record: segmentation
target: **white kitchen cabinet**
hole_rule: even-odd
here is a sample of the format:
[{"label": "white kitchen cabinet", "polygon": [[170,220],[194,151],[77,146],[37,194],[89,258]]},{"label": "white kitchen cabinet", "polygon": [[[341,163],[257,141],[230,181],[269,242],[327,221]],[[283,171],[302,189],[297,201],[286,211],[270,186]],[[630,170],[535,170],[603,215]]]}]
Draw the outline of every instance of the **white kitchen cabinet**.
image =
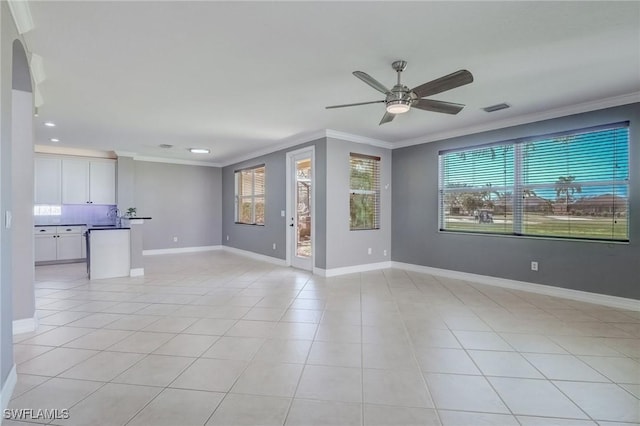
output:
[{"label": "white kitchen cabinet", "polygon": [[62,204],[116,204],[116,166],[115,161],[111,160],[62,159]]},{"label": "white kitchen cabinet", "polygon": [[34,244],[34,258],[36,262],[45,261],[53,261],[57,259],[57,238],[56,227],[35,227]]},{"label": "white kitchen cabinet", "polygon": [[111,205],[116,204],[116,165],[114,161],[90,161],[89,168],[89,186],[90,202],[94,204],[107,204]]},{"label": "white kitchen cabinet", "polygon": [[34,204],[44,204],[59,205],[62,201],[61,181],[62,173],[61,161],[59,158],[43,157],[36,157],[34,164],[34,176],[35,180],[34,199]]},{"label": "white kitchen cabinet", "polygon": [[85,227],[79,226],[49,226],[45,227],[35,227],[34,234],[34,249],[35,253],[34,257],[36,262],[47,262],[61,260],[71,260],[84,258],[83,253],[83,236],[82,232]]},{"label": "white kitchen cabinet", "polygon": [[89,161],[82,159],[62,159],[62,204],[84,204],[89,203]]}]

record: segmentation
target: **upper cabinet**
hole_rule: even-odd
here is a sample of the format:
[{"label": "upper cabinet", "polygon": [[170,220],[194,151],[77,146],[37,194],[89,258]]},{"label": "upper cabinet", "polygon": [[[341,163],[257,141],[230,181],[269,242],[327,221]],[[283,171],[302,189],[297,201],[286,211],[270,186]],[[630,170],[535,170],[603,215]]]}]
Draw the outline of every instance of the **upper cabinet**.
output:
[{"label": "upper cabinet", "polygon": [[35,157],[35,183],[34,200],[35,204],[47,204],[58,205],[62,202],[61,179],[62,173],[61,160],[57,158],[45,157]]},{"label": "upper cabinet", "polygon": [[83,204],[90,203],[89,184],[89,161],[82,159],[62,159],[62,204]]},{"label": "upper cabinet", "polygon": [[116,162],[111,160],[62,159],[62,204],[116,204]]},{"label": "upper cabinet", "polygon": [[90,161],[89,168],[89,187],[90,203],[97,204],[108,204],[112,205],[116,204],[116,165],[115,161]]},{"label": "upper cabinet", "polygon": [[35,158],[35,204],[105,204],[112,205],[116,204],[116,160],[43,156]]}]

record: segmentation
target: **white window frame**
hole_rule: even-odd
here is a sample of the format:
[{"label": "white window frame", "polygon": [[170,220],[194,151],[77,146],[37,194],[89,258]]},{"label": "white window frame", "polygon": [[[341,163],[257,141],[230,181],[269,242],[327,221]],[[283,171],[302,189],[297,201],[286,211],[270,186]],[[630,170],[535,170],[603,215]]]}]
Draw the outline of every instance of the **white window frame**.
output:
[{"label": "white window frame", "polygon": [[[266,215],[266,168],[265,164],[256,165],[256,166],[236,170],[234,173],[235,199],[235,208],[234,219],[236,224],[260,226],[264,226],[266,221],[266,216],[263,223],[256,223],[256,198],[262,198],[263,200]],[[242,196],[239,189],[242,174],[251,172],[251,194]],[[242,202],[248,200],[251,202],[251,222],[242,222],[240,215]],[[264,192],[260,193],[256,193],[256,185],[255,172],[260,169],[263,169],[264,179]]]},{"label": "white window frame", "polygon": [[[605,242],[609,243],[628,243],[630,235],[629,230],[629,216],[631,190],[628,176],[624,179],[612,181],[580,181],[581,186],[586,188],[590,187],[607,185],[627,187],[627,225],[626,238],[601,238],[594,236],[585,237],[554,235],[539,235],[523,232],[523,223],[525,216],[523,198],[525,190],[534,190],[538,188],[548,188],[552,183],[536,184],[525,184],[523,171],[524,157],[524,148],[526,143],[573,136],[591,132],[603,131],[609,129],[629,128],[629,122],[620,122],[556,133],[493,143],[485,145],[469,146],[464,148],[441,151],[439,155],[438,170],[438,224],[440,232],[453,233],[462,233],[499,236],[510,236],[530,238],[546,238],[567,240]],[[512,188],[511,206],[513,213],[513,227],[512,232],[506,233],[495,231],[458,230],[446,229],[444,209],[445,194],[459,192],[473,192],[472,188],[450,189],[444,189],[445,177],[444,157],[448,153],[471,151],[485,147],[498,146],[509,145],[514,147],[513,169],[514,173],[513,186],[493,189],[505,189]],[[630,135],[627,141],[628,151],[627,170],[630,166],[631,158]]]},{"label": "white window frame", "polygon": [[[375,203],[374,210],[375,214],[373,223],[371,227],[362,228],[360,227],[353,227],[353,223],[349,225],[350,231],[373,230],[380,230],[381,198],[380,184],[381,174],[381,157],[371,155],[356,153],[350,153],[349,158],[349,197],[353,194],[368,195],[373,195],[375,198]],[[374,176],[375,188],[372,190],[359,189],[351,187],[351,159],[353,158],[367,159],[375,162],[375,166],[373,170],[376,175]]]}]

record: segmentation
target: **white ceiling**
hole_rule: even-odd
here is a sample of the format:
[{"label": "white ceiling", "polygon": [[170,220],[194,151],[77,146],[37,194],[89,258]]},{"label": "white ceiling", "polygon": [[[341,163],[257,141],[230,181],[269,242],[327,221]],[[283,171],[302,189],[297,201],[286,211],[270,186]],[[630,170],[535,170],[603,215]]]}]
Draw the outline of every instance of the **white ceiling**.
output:
[{"label": "white ceiling", "polygon": [[[495,123],[532,117],[547,111],[616,97],[640,99],[640,2],[296,2],[211,2],[163,1],[90,2],[29,1],[35,28],[23,35],[29,51],[42,56],[47,79],[39,86],[45,102],[36,121],[36,144],[47,144],[50,137],[59,137],[63,146],[134,152],[139,155],[214,162],[220,164],[282,144],[286,140],[329,129],[397,144],[412,140],[490,127]],[[384,111],[383,103],[328,111],[324,106],[382,99],[382,95],[350,74],[355,70],[363,70],[390,87],[396,80],[390,63],[399,58],[409,62],[402,79],[410,88],[460,69],[470,69],[476,81],[432,98],[466,104],[466,108],[456,116],[416,110],[397,117],[393,122],[378,126]],[[513,107],[490,115],[480,108],[504,101]],[[186,151],[188,147],[210,147],[212,154],[199,157]],[[162,143],[175,145],[169,151],[157,147]],[[41,125],[50,120],[58,125],[52,129]]]}]

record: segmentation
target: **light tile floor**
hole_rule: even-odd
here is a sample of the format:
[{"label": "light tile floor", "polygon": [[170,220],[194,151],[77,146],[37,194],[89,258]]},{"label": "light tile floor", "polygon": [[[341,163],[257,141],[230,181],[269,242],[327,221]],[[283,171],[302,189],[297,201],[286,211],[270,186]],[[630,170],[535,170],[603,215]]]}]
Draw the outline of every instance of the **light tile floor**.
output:
[{"label": "light tile floor", "polygon": [[[15,337],[15,357],[19,379],[9,408],[69,409],[70,419],[52,421],[57,425],[450,425],[618,425],[640,423],[640,313],[399,270],[385,270],[326,279],[293,269],[257,262],[225,252],[146,257],[145,277],[87,281],[83,264],[36,267],[39,331]],[[22,424],[6,419],[5,425]]]}]

